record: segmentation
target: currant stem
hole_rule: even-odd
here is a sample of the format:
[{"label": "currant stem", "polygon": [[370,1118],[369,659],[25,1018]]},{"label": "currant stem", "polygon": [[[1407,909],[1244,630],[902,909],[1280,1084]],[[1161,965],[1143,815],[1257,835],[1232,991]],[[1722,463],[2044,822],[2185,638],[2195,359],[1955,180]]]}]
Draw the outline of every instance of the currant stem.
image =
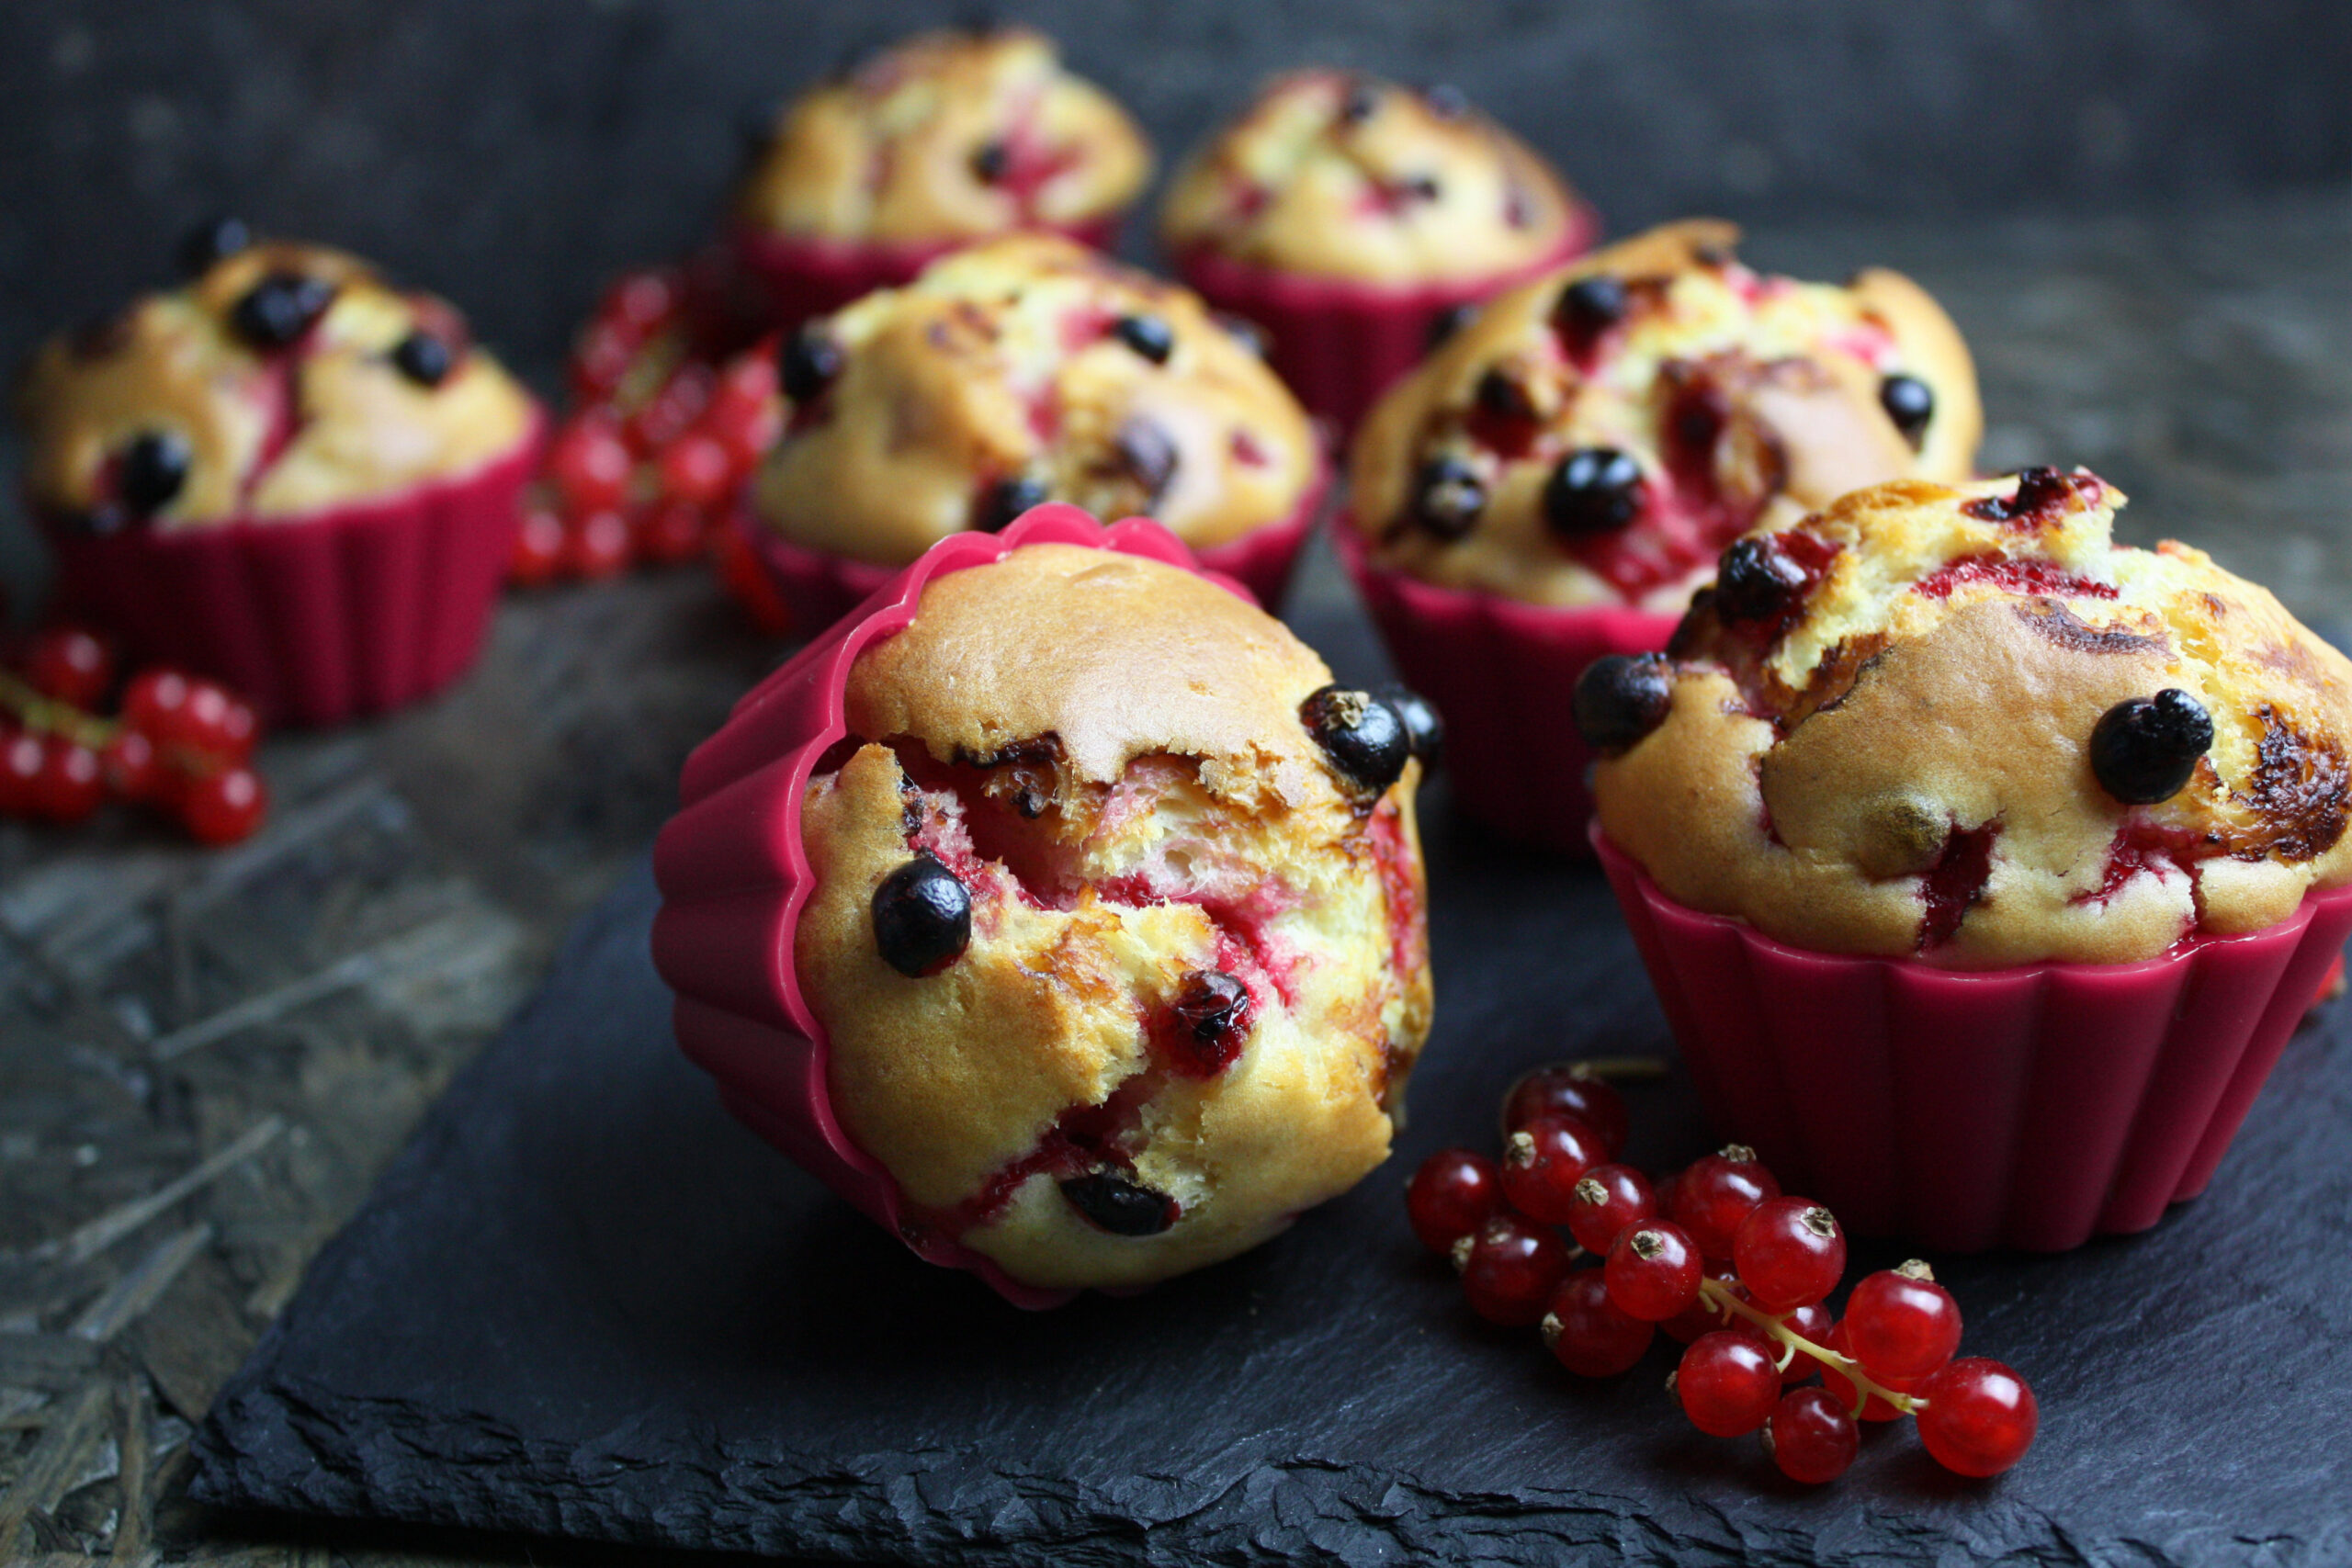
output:
[{"label": "currant stem", "polygon": [[1775,1369],[1784,1371],[1798,1353],[1809,1355],[1825,1364],[1835,1364],[1842,1376],[1852,1382],[1857,1393],[1852,1411],[1858,1415],[1873,1394],[1903,1413],[1915,1413],[1928,1404],[1925,1399],[1889,1389],[1872,1380],[1856,1359],[1812,1342],[1787,1327],[1783,1320],[1764,1313],[1734,1294],[1729,1284],[1706,1277],[1700,1281],[1701,1297],[1724,1314],[1739,1315],[1778,1342],[1781,1348]]},{"label": "currant stem", "polygon": [[0,669],[0,710],[15,715],[28,731],[57,735],[94,750],[101,749],[123,728],[120,722],[102,719],[84,712],[70,704],[48,696],[12,672]]}]

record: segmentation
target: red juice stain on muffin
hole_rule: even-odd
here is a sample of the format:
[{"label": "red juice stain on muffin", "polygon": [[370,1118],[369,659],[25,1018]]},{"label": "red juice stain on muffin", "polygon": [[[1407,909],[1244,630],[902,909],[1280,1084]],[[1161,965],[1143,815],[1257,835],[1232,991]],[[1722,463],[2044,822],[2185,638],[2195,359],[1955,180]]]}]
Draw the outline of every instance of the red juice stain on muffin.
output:
[{"label": "red juice stain on muffin", "polygon": [[1918,927],[1917,947],[1924,952],[1944,944],[1956,933],[1963,918],[1980,899],[1990,878],[1992,850],[2000,824],[1996,820],[1973,829],[1952,829],[1936,863],[1921,877],[1920,895],[1925,908]]},{"label": "red juice stain on muffin", "polygon": [[2071,573],[2054,563],[2042,559],[2018,558],[1989,552],[1958,558],[1912,584],[1912,591],[1930,599],[1946,600],[1957,585],[1980,583],[2008,592],[2115,600],[2118,589]]}]

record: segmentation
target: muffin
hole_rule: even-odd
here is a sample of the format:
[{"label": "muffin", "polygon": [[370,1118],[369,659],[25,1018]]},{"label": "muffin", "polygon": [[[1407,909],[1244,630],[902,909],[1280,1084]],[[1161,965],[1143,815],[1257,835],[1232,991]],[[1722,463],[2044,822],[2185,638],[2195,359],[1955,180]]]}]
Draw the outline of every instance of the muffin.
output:
[{"label": "muffin", "polygon": [[1247,341],[1220,325],[1191,293],[1055,236],[1011,236],[943,258],[906,288],[878,292],[796,334],[782,350],[782,381],[793,412],[752,487],[753,534],[803,625],[823,626],[940,539],[961,530],[1000,528],[1039,502],[1062,499],[1107,516],[1148,513],[1200,553],[1204,564],[1241,579],[1268,605],[1278,600],[1324,491],[1325,467],[1310,422]]},{"label": "muffin", "polygon": [[1270,333],[1272,361],[1311,410],[1346,433],[1386,386],[1419,357],[1433,332],[1462,307],[1582,252],[1598,229],[1590,211],[1543,159],[1444,85],[1418,91],[1349,72],[1310,69],[1275,79],[1178,173],[1161,209],[1161,235],[1181,276],[1217,306],[1250,320]]},{"label": "muffin", "polygon": [[1431,1014],[1411,732],[1386,703],[1334,688],[1321,660],[1244,597],[1193,571],[1180,543],[1140,519],[1106,531],[1072,507],[1048,506],[1000,535],[964,534],[944,541],[754,692],[687,765],[682,811],[661,835],[655,959],[675,991],[681,1043],[718,1077],[737,1112],[930,1259],[974,1269],[1023,1305],[1046,1305],[1082,1287],[1136,1287],[1252,1247],[1381,1162]]},{"label": "muffin", "polygon": [[1703,220],[1673,224],[1627,240],[1500,295],[1382,400],[1351,451],[1350,521],[1341,546],[1405,677],[1436,702],[1451,728],[1456,795],[1469,813],[1516,838],[1574,851],[1584,845],[1586,751],[1562,716],[1583,666],[1604,653],[1658,649],[1723,547],[1750,526],[1786,525],[1852,489],[1901,477],[1956,481],[1969,473],[1982,424],[1973,367],[1956,328],[1930,298],[1899,274],[1869,269],[1841,288],[1757,275],[1736,261],[1732,226]]},{"label": "muffin", "polygon": [[1617,657],[1596,665],[1577,692],[1577,720],[1598,749],[1596,836],[1703,1099],[1715,1120],[1860,1229],[1906,1232],[1942,1248],[2073,1247],[2096,1231],[2139,1231],[2202,1187],[2352,925],[2352,845],[2344,839],[2352,750],[2352,663],[2298,625],[2269,594],[2177,543],[2143,552],[2110,540],[2120,494],[2086,471],[2041,470],[1956,486],[1902,480],[1860,491],[1789,527],[1761,529],[1731,545],[1665,655]]},{"label": "muffin", "polygon": [[877,288],[907,282],[940,254],[959,245],[1020,230],[1057,231],[1106,249],[1115,238],[1119,218],[1151,176],[1151,150],[1131,118],[1101,89],[1064,70],[1052,39],[1023,27],[930,31],[909,39],[806,93],[783,114],[738,186],[733,201],[732,246],[743,267],[764,286],[778,326],[787,330]]},{"label": "muffin", "polygon": [[323,247],[250,240],[240,224],[223,223],[191,239],[191,279],[96,325],[53,338],[39,351],[20,390],[29,503],[57,555],[62,600],[121,635],[143,657],[184,665],[231,682],[277,720],[319,725],[397,705],[445,686],[472,662],[508,557],[542,421],[536,402],[470,336],[464,319],[442,299],[397,288],[364,262]]}]

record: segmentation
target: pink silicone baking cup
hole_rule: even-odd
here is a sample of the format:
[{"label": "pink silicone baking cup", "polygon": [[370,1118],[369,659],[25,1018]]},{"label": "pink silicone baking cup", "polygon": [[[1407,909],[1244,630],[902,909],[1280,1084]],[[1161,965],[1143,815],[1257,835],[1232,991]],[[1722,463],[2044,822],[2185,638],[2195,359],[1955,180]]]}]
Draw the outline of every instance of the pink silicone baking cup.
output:
[{"label": "pink silicone baking cup", "polygon": [[1626,608],[1558,609],[1437,585],[1372,565],[1364,540],[1344,515],[1332,529],[1339,554],[1361,592],[1405,683],[1433,704],[1445,724],[1446,771],[1455,805],[1466,814],[1514,840],[1582,857],[1593,804],[1586,777],[1591,758],[1571,718],[1574,687],[1586,667],[1603,655],[1662,650],[1679,621],[1677,615]]},{"label": "pink silicone baking cup", "polygon": [[119,636],[143,660],[178,665],[220,679],[246,697],[274,724],[323,727],[409,704],[447,686],[472,664],[513,555],[522,489],[536,469],[544,420],[535,408],[529,432],[511,451],[467,475],[304,517],[93,536],[49,520],[44,529],[57,561],[61,602]]},{"label": "pink silicone baking cup", "polygon": [[[941,255],[992,236],[978,236],[924,244],[872,244],[825,237],[786,235],[739,221],[729,229],[728,240],[741,273],[758,286],[769,309],[769,327],[789,333],[811,319],[830,313],[876,289],[906,284]],[[1044,231],[1062,234],[1098,250],[1108,251],[1116,243],[1121,217],[1114,213],[1081,224],[1046,228]]]},{"label": "pink silicone baking cup", "polygon": [[658,837],[653,864],[662,900],[651,936],[655,966],[675,994],[674,1030],[684,1053],[717,1078],[726,1105],[743,1122],[931,1262],[972,1271],[1018,1306],[1057,1305],[1077,1292],[1022,1285],[989,1258],[922,1224],[886,1170],[859,1149],[840,1124],[829,1100],[826,1035],[802,992],[794,964],[794,931],[814,881],[799,834],[803,794],[820,757],[847,733],[843,694],[850,670],[862,650],[908,625],[925,584],[941,575],[996,561],[1023,545],[1063,543],[1133,555],[1193,570],[1244,598],[1242,585],[1199,568],[1182,542],[1154,523],[1135,517],[1106,528],[1076,506],[1051,504],[1034,509],[1001,534],[961,533],[935,545],[741,700],[727,723],[686,761],[680,809]]},{"label": "pink silicone baking cup", "polygon": [[[799,635],[814,635],[869,598],[900,570],[814,550],[788,542],[743,510],[732,521],[768,572],[793,615]],[[1209,571],[1238,581],[1268,613],[1276,613],[1319,513],[1329,484],[1329,465],[1318,452],[1317,473],[1291,515],[1223,544],[1194,551],[1191,558]]]},{"label": "pink silicone baking cup", "polygon": [[1330,423],[1344,439],[1389,385],[1425,355],[1440,318],[1463,306],[1480,302],[1502,289],[1571,261],[1589,248],[1600,229],[1589,208],[1575,206],[1560,243],[1541,259],[1510,271],[1478,279],[1399,288],[1277,271],[1239,262],[1204,246],[1190,246],[1173,259],[1178,276],[1218,309],[1241,317],[1265,331],[1272,365],[1311,412]]},{"label": "pink silicone baking cup", "polygon": [[1855,1234],[1908,1237],[1935,1251],[2068,1250],[2098,1233],[2131,1234],[2154,1226],[2170,1204],[2201,1193],[2296,1024],[2312,1003],[2352,929],[2352,887],[2313,892],[2290,919],[2247,936],[2191,938],[2155,960],[2113,964],[2052,963],[1988,971],[1943,970],[1920,961],[1809,952],[1769,939],[1741,919],[1695,911],[1671,899],[1594,824],[1592,837],[1707,1114],[1720,1134],[1752,1145],[1788,1190],[1820,1200]]}]

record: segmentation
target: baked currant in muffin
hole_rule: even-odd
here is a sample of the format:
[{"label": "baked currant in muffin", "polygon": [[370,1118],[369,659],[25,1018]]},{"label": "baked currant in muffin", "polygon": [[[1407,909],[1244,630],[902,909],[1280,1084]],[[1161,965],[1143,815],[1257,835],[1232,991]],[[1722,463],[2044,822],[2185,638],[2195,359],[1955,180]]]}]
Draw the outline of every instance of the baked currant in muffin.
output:
[{"label": "baked currant in muffin", "polygon": [[1679,612],[1726,543],[1754,526],[1787,524],[1857,488],[1904,477],[1954,481],[1969,474],[1982,423],[1972,363],[1957,330],[1934,300],[1900,274],[1870,268],[1841,288],[1757,274],[1736,260],[1732,225],[1689,220],[1628,239],[1497,297],[1386,396],[1366,422],[1351,453],[1351,512],[1374,566],[1439,585],[1555,606],[1625,605]]},{"label": "baked currant in muffin", "polygon": [[1324,463],[1308,419],[1244,337],[1213,317],[1193,294],[1057,237],[1021,234],[970,248],[936,262],[908,288],[876,293],[795,333],[782,347],[782,383],[792,415],[753,486],[753,511],[777,538],[803,552],[886,570],[906,565],[938,539],[966,529],[1000,529],[1035,504],[1068,500],[1104,516],[1148,513],[1220,568],[1270,587],[1250,545],[1273,531],[1272,585],[1277,592],[1320,493]]},{"label": "baked currant in muffin", "polygon": [[2352,882],[2352,847],[2344,839],[2352,772],[2352,663],[2297,623],[2271,595],[2176,542],[2141,551],[2110,539],[2120,492],[2085,470],[2041,469],[1955,487],[1905,480],[1860,491],[1793,525],[1760,529],[1731,545],[1664,656],[1630,656],[1598,664],[1577,691],[1577,720],[1603,755],[1594,779],[1602,829],[1668,896],[1694,909],[1737,916],[1766,934],[1813,951],[1906,956],[1954,968],[2151,959],[2194,937],[2250,933],[2286,920],[2311,892]]},{"label": "baked currant in muffin", "polygon": [[1413,799],[1426,739],[1383,698],[1335,687],[1322,660],[1246,600],[1181,567],[1099,548],[1040,542],[927,582],[910,624],[857,655],[843,694],[848,730],[808,781],[799,827],[814,884],[791,940],[800,992],[827,1039],[826,1083],[840,1127],[899,1185],[902,1231],[960,1242],[1031,1288],[1138,1285],[1243,1251],[1351,1184],[1384,1158],[1432,1007]]}]

